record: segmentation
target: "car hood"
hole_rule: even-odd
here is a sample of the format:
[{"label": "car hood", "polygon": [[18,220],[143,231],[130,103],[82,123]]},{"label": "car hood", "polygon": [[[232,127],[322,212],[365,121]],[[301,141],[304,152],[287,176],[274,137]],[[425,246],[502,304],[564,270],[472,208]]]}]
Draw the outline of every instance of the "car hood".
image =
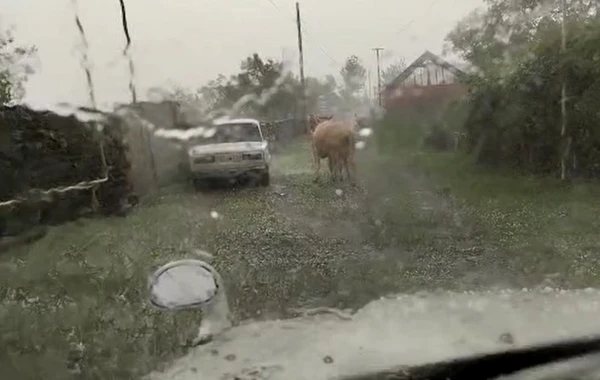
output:
[{"label": "car hood", "polygon": [[247,142],[225,143],[198,145],[193,146],[189,148],[190,155],[204,154],[211,153],[228,153],[243,152],[259,150],[264,150],[266,147],[266,142],[260,142],[251,141]]},{"label": "car hood", "polygon": [[154,380],[231,379],[330,379],[393,368],[399,365],[419,365],[477,354],[489,353],[600,333],[600,291],[595,289],[575,290],[556,290],[547,288],[538,290],[422,294],[388,297],[371,302],[348,318],[342,318],[332,312],[289,319],[246,322],[221,334],[208,344],[194,348],[188,355],[176,361],[165,371],[152,373],[149,377]]}]

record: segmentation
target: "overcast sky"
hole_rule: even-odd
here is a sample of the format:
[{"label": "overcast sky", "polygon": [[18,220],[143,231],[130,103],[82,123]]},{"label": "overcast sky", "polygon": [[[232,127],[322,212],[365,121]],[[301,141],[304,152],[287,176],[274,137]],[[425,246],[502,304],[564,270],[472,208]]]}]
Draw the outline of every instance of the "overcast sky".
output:
[{"label": "overcast sky", "polygon": [[[236,72],[242,59],[254,52],[266,57],[289,60],[294,71],[298,70],[295,0],[125,0],[133,44],[132,54],[136,71],[136,86],[140,97],[144,98],[148,88],[156,86],[165,87],[175,84],[196,89],[220,73],[228,75]],[[369,69],[375,73],[375,57],[372,47],[379,46],[386,48],[382,67],[403,56],[409,63],[427,49],[441,54],[444,37],[460,18],[482,4],[482,0],[301,0],[300,4],[304,25],[305,65],[306,75],[319,76],[338,72],[345,58],[352,54],[358,55]],[[39,49],[36,73],[30,80],[27,89],[26,102],[38,107],[63,102],[81,105],[89,103],[83,70],[81,66],[81,40],[75,26],[73,0],[0,0],[0,27],[13,26],[19,41],[36,45]],[[132,100],[128,88],[128,62],[121,56],[126,41],[122,30],[118,0],[79,0],[78,10],[89,42],[96,96],[101,106]]]}]

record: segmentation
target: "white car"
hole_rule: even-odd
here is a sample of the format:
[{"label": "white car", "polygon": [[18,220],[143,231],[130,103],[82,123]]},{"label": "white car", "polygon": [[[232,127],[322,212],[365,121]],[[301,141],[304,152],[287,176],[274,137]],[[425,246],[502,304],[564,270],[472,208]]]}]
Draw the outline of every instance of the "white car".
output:
[{"label": "white car", "polygon": [[232,179],[247,178],[256,180],[262,186],[270,186],[270,173],[269,168],[271,157],[268,147],[268,143],[264,138],[259,121],[254,119],[231,119],[215,122],[209,131],[189,145],[187,154],[190,175],[196,187],[204,181],[212,179]]}]

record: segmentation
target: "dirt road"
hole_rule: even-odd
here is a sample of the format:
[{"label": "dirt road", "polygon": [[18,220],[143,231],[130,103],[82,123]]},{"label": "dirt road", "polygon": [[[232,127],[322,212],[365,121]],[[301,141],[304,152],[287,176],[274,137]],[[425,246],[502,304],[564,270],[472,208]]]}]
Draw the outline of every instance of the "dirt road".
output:
[{"label": "dirt road", "polygon": [[372,150],[367,149],[359,153],[360,186],[329,183],[325,174],[322,181],[315,183],[309,165],[310,160],[308,147],[294,145],[284,156],[275,157],[273,186],[268,189],[241,189],[232,192],[192,195],[203,199],[220,215],[213,224],[211,233],[201,245],[215,256],[215,265],[222,273],[226,282],[231,306],[239,319],[292,316],[298,309],[325,306],[341,308],[357,308],[374,299],[390,293],[439,289],[472,289],[480,287],[519,285],[510,273],[505,260],[483,251],[475,228],[461,214],[460,207],[445,193],[432,188],[425,181],[410,173],[402,164],[380,157]]}]

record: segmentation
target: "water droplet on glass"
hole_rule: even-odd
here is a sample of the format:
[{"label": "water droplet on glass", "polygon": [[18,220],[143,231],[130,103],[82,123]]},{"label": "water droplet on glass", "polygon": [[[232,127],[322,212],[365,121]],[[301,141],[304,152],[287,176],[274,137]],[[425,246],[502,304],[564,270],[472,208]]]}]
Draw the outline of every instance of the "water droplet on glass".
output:
[{"label": "water droplet on glass", "polygon": [[372,129],[368,128],[364,128],[359,131],[359,135],[363,137],[367,137],[371,135],[372,133]]},{"label": "water droplet on glass", "polygon": [[336,195],[341,196],[343,193],[344,192],[340,189],[336,189],[335,191]]},{"label": "water droplet on glass", "polygon": [[213,259],[213,255],[205,251],[199,249],[195,249],[194,248],[193,253],[206,261],[210,261]]},{"label": "water droplet on glass", "polygon": [[366,145],[364,141],[357,141],[355,145],[356,149],[357,149],[361,150],[365,148],[365,144]]},{"label": "water droplet on glass", "polygon": [[216,128],[213,127],[213,128],[208,129],[203,135],[204,138],[209,138],[213,137],[216,133]]}]

